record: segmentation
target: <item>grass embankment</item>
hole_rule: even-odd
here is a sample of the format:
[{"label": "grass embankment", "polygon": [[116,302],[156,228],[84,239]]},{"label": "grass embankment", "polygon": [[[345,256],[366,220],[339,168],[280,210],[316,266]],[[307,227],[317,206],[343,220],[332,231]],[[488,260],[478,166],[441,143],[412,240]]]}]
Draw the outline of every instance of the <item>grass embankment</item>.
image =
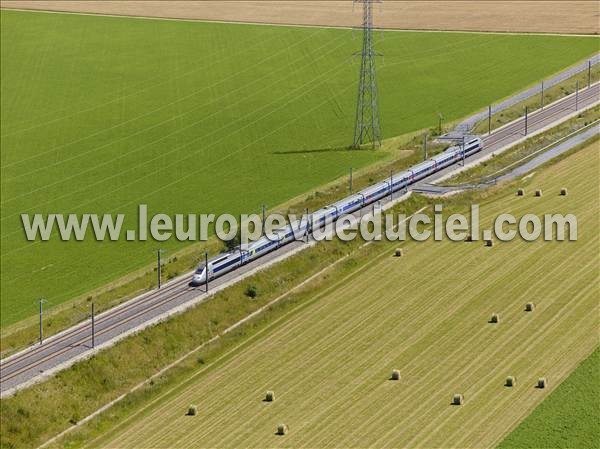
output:
[{"label": "grass embankment", "polygon": [[[587,70],[571,77],[551,87],[544,89],[544,94],[543,103],[545,106],[575,92],[577,87],[577,83],[579,83],[579,89],[582,90],[588,86],[589,79],[592,85],[600,80],[600,64],[594,64],[591,68],[591,76],[588,76]],[[525,115],[525,106],[530,114],[542,107],[542,95],[541,94],[532,97],[516,104],[511,107],[492,115],[491,128],[493,130],[513,121]],[[490,127],[487,118],[476,125],[473,132],[476,134],[484,134],[488,133]]]},{"label": "grass embankment", "polygon": [[[175,447],[201,444],[223,446],[280,444],[280,440],[271,440],[276,422],[285,421],[292,430],[285,444],[319,446],[346,444],[407,446],[412,441],[419,446],[442,446],[452,440],[463,447],[490,446],[543,399],[545,391],[532,388],[538,376],[547,375],[552,389],[596,344],[594,292],[580,285],[595,285],[594,260],[598,244],[597,204],[589,199],[598,160],[594,149],[587,149],[519,184],[544,189],[544,198],[514,197],[514,188],[467,194],[447,200],[447,212],[462,210],[471,202],[480,202],[486,220],[500,212],[514,213],[559,211],[577,213],[581,239],[576,243],[512,242],[485,249],[481,243],[405,243],[406,257],[392,259],[393,244],[380,242],[356,251],[356,243],[319,245],[221,294],[201,307],[120,343],[116,347],[2,403],[4,443],[29,448],[93,410],[201,342],[235,319],[237,307],[245,310],[265,302],[325,265],[331,270],[267,311],[264,315],[196,355],[126,399],[60,444],[79,445],[98,435],[114,436],[113,445]],[[451,393],[464,392],[468,404],[459,410],[449,407]],[[256,303],[243,296],[245,284],[257,284],[260,294]],[[270,409],[260,402],[265,390],[275,389],[277,400]],[[183,420],[189,403],[198,403],[201,419]],[[392,368],[400,368],[403,380],[397,385],[387,381]],[[502,386],[506,375],[517,375],[518,387],[509,390]],[[534,314],[523,313],[523,304],[532,299],[538,305]],[[493,327],[486,322],[494,311],[501,314],[501,325]],[[400,207],[414,210],[422,200],[413,199]],[[349,252],[351,257],[334,267],[332,261]],[[189,379],[165,397],[159,396],[184,379]],[[569,197],[558,197],[558,188],[568,186]]]},{"label": "grass embankment", "polygon": [[596,449],[600,436],[600,359],[600,349],[596,349],[585,361],[514,430],[498,445],[496,449],[539,449],[543,448],[554,449]]},{"label": "grass embankment", "polygon": [[[53,308],[153,263],[158,242],[97,242],[91,237],[82,242],[60,242],[56,235],[48,243],[26,242],[21,228],[20,213],[125,213],[125,229],[136,229],[137,204],[148,204],[149,213],[247,213],[260,210],[260,204],[278,205],[346,174],[349,167],[363,167],[395,156],[387,152],[338,150],[351,142],[358,66],[349,65],[350,57],[360,45],[349,30],[259,26],[1,11],[2,200],[1,211],[1,328],[36,314],[35,298],[45,297]],[[584,37],[389,32],[377,45],[386,57],[378,72],[384,136],[397,136],[434,125],[439,110],[450,122],[597,52],[597,40]],[[171,240],[160,244],[170,257],[188,244]]]},{"label": "grass embankment", "polygon": [[456,175],[447,180],[439,183],[445,185],[460,185],[465,183],[474,184],[487,182],[502,174],[507,167],[511,166],[511,168],[527,161],[528,157],[570,134],[579,130],[600,119],[600,107],[599,105],[582,112],[578,115],[542,133],[532,137],[521,143],[489,159],[470,169]]}]

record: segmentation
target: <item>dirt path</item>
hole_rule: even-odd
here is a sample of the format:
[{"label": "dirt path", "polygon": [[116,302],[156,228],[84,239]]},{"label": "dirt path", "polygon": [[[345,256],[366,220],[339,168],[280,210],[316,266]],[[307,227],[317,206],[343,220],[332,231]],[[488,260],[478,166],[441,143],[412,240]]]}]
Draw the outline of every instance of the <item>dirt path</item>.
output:
[{"label": "dirt path", "polygon": [[[432,0],[428,1],[388,1],[376,6],[375,20],[378,27],[404,29],[484,31],[509,32],[538,32],[584,34],[600,34],[600,9],[596,1],[530,1],[486,1]],[[334,26],[357,26],[361,20],[361,7],[348,1],[204,1],[200,2],[184,1],[41,1],[21,0],[0,2],[1,7],[107,14],[186,19]]]}]

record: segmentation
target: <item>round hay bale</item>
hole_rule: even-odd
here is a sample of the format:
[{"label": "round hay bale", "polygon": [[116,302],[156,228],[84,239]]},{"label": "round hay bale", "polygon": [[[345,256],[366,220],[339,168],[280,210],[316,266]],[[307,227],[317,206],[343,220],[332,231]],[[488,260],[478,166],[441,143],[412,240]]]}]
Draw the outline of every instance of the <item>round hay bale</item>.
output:
[{"label": "round hay bale", "polygon": [[499,323],[499,314],[495,313],[491,315],[490,322],[495,324]]},{"label": "round hay bale", "polygon": [[281,423],[283,424],[278,424],[277,429],[277,435],[282,435],[280,436],[286,435],[289,431],[289,427],[285,424]]},{"label": "round hay bale", "polygon": [[452,405],[463,405],[464,403],[464,395],[462,394],[454,394],[452,401]]},{"label": "round hay bale", "polygon": [[566,196],[568,195],[568,191],[567,188],[561,188],[560,195],[562,196]]},{"label": "round hay bale", "polygon": [[188,408],[187,415],[190,416],[196,416],[197,414],[197,406],[195,405],[190,405]]},{"label": "round hay bale", "polygon": [[486,240],[485,245],[487,247],[493,247],[494,245],[494,244],[493,240]]},{"label": "round hay bale", "polygon": [[392,369],[391,380],[397,381],[401,379],[400,371],[396,369],[394,369],[393,371]]},{"label": "round hay bale", "polygon": [[505,386],[510,387],[512,387],[516,386],[516,378],[513,376],[508,376],[506,380]]},{"label": "round hay bale", "polygon": [[543,389],[547,387],[548,385],[547,379],[545,377],[541,377],[540,379],[539,377],[537,384],[537,388]]},{"label": "round hay bale", "polygon": [[542,191],[541,189],[537,189],[535,192],[535,196],[538,197],[542,197]]},{"label": "round hay bale", "polygon": [[517,191],[517,196],[524,196],[525,192],[523,188],[519,188]]},{"label": "round hay bale", "polygon": [[272,391],[268,391],[266,392],[265,401],[268,402],[273,402],[275,397],[274,392]]},{"label": "round hay bale", "polygon": [[531,302],[530,302],[526,304],[525,309],[527,312],[531,312],[535,310],[535,304]]},{"label": "round hay bale", "polygon": [[395,251],[395,257],[402,257],[404,255],[403,250],[404,249],[398,248]]}]

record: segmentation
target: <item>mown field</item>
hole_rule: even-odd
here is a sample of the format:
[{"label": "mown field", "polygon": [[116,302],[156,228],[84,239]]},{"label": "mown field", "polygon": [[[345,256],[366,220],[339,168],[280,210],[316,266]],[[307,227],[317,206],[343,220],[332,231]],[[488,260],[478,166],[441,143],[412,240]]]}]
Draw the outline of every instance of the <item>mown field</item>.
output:
[{"label": "mown field", "polygon": [[[455,1],[451,0],[403,1],[394,0],[377,6],[375,10],[375,22],[378,27],[423,30],[455,30],[517,32],[548,32],[574,34],[599,34],[597,7],[592,2],[583,0],[544,1],[540,0],[496,0],[492,2],[484,0]],[[166,17],[189,19],[274,23],[341,26],[352,27],[362,22],[362,8],[351,6],[347,0],[252,0],[234,1],[204,0],[200,2],[179,1],[159,2],[150,0],[95,2],[71,0],[1,0],[4,7],[139,16]]]},{"label": "mown field", "polygon": [[[573,213],[578,217],[578,242],[499,242],[491,249],[479,243],[447,242],[407,243],[405,257],[392,258],[394,244],[381,244],[381,253],[353,275],[336,282],[285,320],[280,320],[261,336],[243,344],[214,366],[205,367],[169,394],[161,396],[90,443],[88,447],[455,447],[492,448],[553,391],[598,345],[598,286],[597,255],[599,250],[597,187],[595,176],[600,165],[596,143],[525,180],[528,195],[518,198],[513,187],[492,194],[481,202],[483,230],[498,213],[526,214]],[[449,405],[454,392],[465,394],[465,405],[458,407]],[[277,423],[287,423],[291,432],[283,437],[274,435]],[[275,403],[262,402],[266,389],[275,391]],[[549,389],[534,388],[538,377],[547,377]],[[189,403],[198,405],[198,416],[185,416]],[[401,381],[389,381],[392,368],[401,370]],[[509,388],[504,385],[508,375],[517,377],[516,387]],[[537,305],[533,313],[524,312],[524,304],[531,301]],[[492,313],[500,313],[500,324],[488,322]],[[534,187],[543,189],[543,198],[532,195]],[[568,197],[559,196],[560,187],[569,187]]]},{"label": "mown field", "polygon": [[600,393],[600,348],[594,351],[547,399],[512,432],[504,439],[497,449],[576,448],[595,448],[600,438],[600,409],[599,405]]},{"label": "mown field", "polygon": [[[360,45],[360,35],[349,30],[311,29],[179,22],[19,12],[1,11],[1,267],[1,327],[37,313],[35,300],[42,295],[50,308],[152,262],[159,242],[97,242],[90,238],[83,242],[26,242],[21,226],[20,213],[126,213],[125,227],[136,228],[137,204],[147,203],[150,213],[253,213],[263,204],[275,205],[347,173],[348,167],[360,167],[395,155],[391,152],[326,151],[351,142],[358,65],[351,55]],[[379,73],[383,130],[388,137],[436,124],[438,110],[449,121],[463,116],[597,51],[596,38],[426,33],[380,33],[378,47],[384,54]],[[173,241],[159,244],[171,254],[185,244]]]}]

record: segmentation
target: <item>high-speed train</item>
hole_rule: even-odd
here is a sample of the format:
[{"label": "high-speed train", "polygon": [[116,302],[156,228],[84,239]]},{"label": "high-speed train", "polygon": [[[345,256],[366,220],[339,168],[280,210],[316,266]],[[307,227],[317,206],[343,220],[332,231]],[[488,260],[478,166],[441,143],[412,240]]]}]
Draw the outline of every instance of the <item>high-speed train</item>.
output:
[{"label": "high-speed train", "polygon": [[319,228],[337,220],[340,216],[352,213],[393,193],[402,190],[424,178],[482,150],[483,144],[481,138],[474,138],[465,142],[463,155],[463,145],[453,146],[436,156],[416,165],[407,170],[394,175],[386,180],[371,186],[338,202],[327,206],[300,220],[290,223],[283,227],[275,230],[259,239],[230,252],[222,254],[200,265],[193,276],[189,286],[198,286],[203,284],[208,280],[216,278],[295,240],[301,239],[310,234],[314,228]]}]

